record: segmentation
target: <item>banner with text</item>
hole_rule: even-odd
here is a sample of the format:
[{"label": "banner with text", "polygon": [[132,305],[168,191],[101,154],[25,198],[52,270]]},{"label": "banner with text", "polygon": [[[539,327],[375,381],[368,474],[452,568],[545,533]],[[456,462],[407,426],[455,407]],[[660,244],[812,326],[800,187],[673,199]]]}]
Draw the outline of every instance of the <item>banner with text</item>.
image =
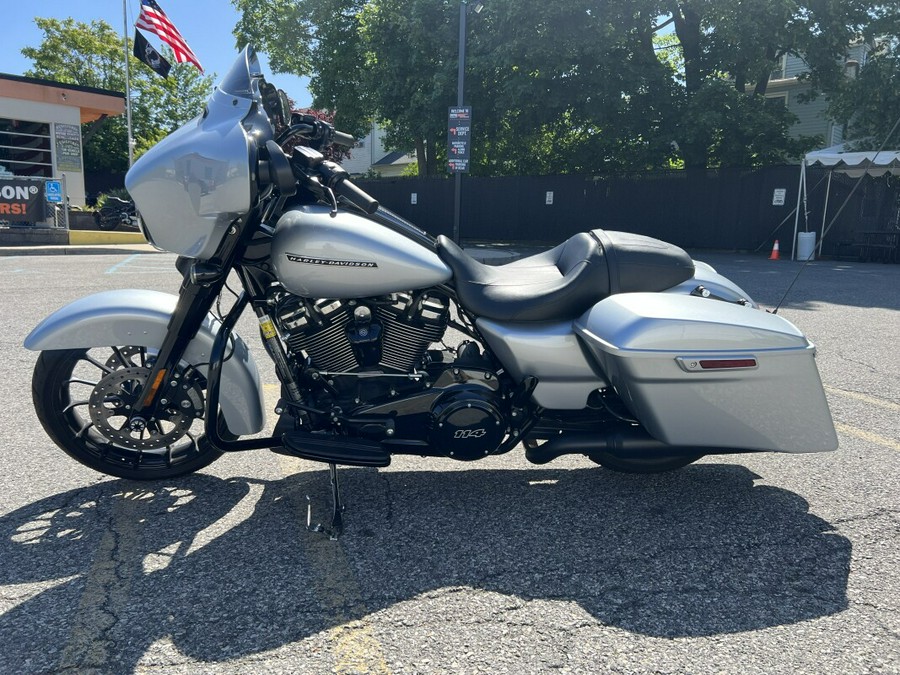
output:
[{"label": "banner with text", "polygon": [[45,220],[45,194],[43,181],[9,178],[0,178],[0,220],[37,222]]}]

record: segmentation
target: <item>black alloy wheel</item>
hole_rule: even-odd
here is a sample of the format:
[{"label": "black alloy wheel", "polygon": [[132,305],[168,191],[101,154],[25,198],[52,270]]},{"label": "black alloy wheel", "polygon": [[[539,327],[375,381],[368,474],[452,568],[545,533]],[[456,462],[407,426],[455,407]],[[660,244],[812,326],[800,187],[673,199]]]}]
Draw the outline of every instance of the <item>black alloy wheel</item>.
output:
[{"label": "black alloy wheel", "polygon": [[[45,431],[58,446],[77,461],[99,472],[126,479],[147,480],[170,478],[191,473],[205,467],[222,455],[205,438],[203,420],[205,414],[206,380],[200,372],[190,367],[181,368],[167,377],[160,394],[160,406],[155,416],[146,420],[131,415],[130,411],[140,395],[153,364],[154,352],[144,347],[124,346],[50,351],[40,353],[35,367],[32,384],[34,407]],[[235,438],[226,429],[220,417],[220,431],[224,437]]]}]

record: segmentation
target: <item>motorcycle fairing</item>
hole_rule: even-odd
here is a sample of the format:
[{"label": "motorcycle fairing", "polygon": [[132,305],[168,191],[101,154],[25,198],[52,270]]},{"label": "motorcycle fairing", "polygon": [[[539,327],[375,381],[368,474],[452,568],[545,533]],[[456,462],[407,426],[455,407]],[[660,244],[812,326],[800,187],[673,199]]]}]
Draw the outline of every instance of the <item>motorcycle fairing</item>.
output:
[{"label": "motorcycle fairing", "polygon": [[[81,298],[61,308],[43,320],[26,338],[24,346],[34,351],[87,348],[106,345],[130,345],[157,348],[162,344],[178,300],[177,296],[150,290],[112,290]],[[257,434],[264,427],[264,407],[259,372],[249,349],[240,337],[232,333],[230,355],[223,363],[220,396],[221,409],[230,431],[239,435]],[[205,373],[212,347],[220,322],[208,314],[200,329],[185,351],[184,360]]]},{"label": "motorcycle fairing", "polygon": [[234,222],[249,211],[253,202],[254,166],[251,160],[257,142],[264,142],[271,129],[267,121],[259,124],[255,76],[260,70],[253,49],[247,48],[209,99],[202,115],[190,121],[158,143],[138,159],[126,174],[125,184],[143,219],[145,236],[157,248],[187,257],[207,260],[214,255]]}]

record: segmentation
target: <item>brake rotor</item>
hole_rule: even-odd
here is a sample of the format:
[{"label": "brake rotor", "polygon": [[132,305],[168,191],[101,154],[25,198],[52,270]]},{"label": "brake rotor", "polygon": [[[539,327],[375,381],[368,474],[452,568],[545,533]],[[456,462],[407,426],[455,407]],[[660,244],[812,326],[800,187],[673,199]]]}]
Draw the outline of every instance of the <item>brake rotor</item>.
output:
[{"label": "brake rotor", "polygon": [[183,375],[172,381],[168,387],[162,387],[158,395],[160,399],[155,415],[149,419],[132,415],[132,410],[142,394],[151,369],[142,367],[129,367],[116,370],[102,378],[93,390],[89,399],[89,413],[96,430],[111,442],[126,448],[137,450],[161,449],[172,445],[187,433],[195,420],[204,415],[204,400],[203,389],[199,381]]}]

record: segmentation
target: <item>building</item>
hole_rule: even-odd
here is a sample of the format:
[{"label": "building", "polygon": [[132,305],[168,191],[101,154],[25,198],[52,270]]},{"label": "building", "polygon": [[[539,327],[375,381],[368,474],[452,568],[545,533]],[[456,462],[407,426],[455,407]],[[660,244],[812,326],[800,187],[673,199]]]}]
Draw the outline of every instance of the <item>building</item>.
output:
[{"label": "building", "polygon": [[99,121],[107,117],[123,114],[125,110],[125,97],[123,93],[15,75],[0,74],[0,177],[32,177],[62,180],[71,206],[85,206],[85,188],[82,143],[82,124]]},{"label": "building", "polygon": [[386,149],[384,141],[384,129],[373,123],[372,129],[351,151],[350,157],[342,162],[342,166],[352,175],[365,175],[372,171],[383,177],[395,177],[403,175],[409,166],[417,162],[415,152],[409,153],[401,151],[390,151]]},{"label": "building", "polygon": [[[791,129],[791,136],[796,138],[802,136],[819,136],[823,142],[822,147],[834,146],[844,142],[845,128],[827,115],[828,98],[821,95],[811,101],[803,101],[803,95],[809,93],[811,85],[799,77],[810,70],[802,58],[794,55],[785,54],[771,76],[766,91],[766,99],[782,99],[788,110],[799,118]],[[850,48],[847,58],[845,70],[848,76],[855,76],[858,69],[864,66],[869,49],[867,45],[861,44]]]}]

